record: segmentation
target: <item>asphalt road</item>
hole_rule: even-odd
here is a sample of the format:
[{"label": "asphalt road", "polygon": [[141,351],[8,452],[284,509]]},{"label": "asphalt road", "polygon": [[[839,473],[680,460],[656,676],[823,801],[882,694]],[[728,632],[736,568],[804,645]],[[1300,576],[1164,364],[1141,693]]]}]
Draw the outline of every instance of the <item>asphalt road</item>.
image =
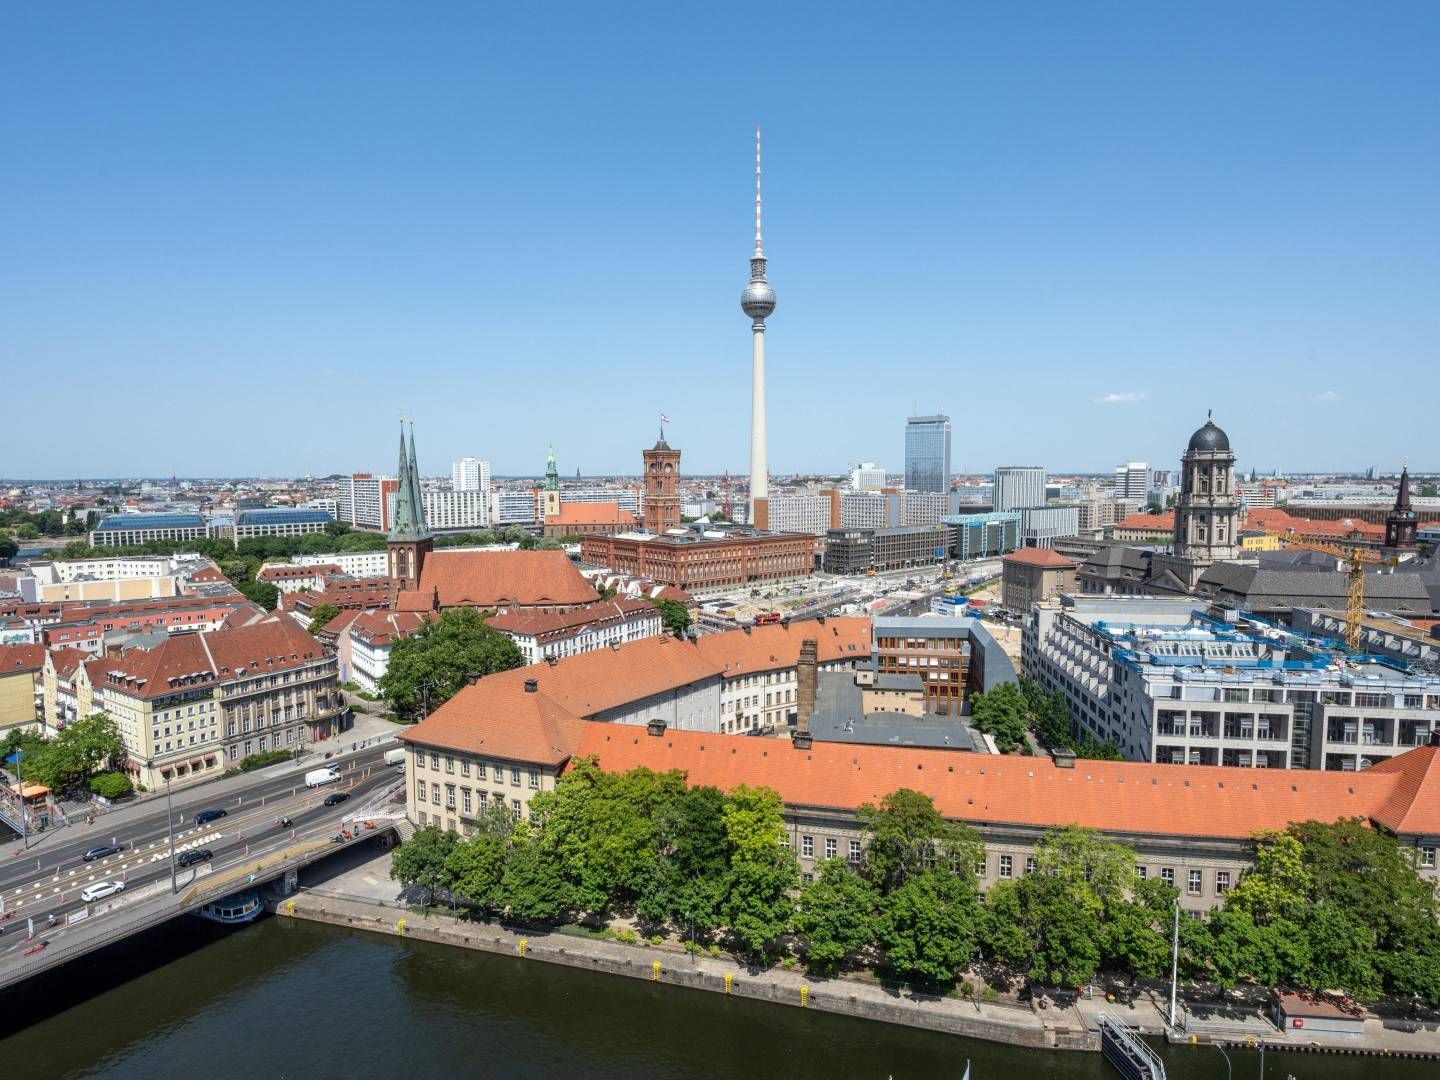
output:
[{"label": "asphalt road", "polygon": [[[93,827],[75,829],[81,836],[31,858],[17,857],[0,875],[0,895],[6,912],[0,916],[0,963],[40,940],[59,941],[73,928],[93,929],[95,920],[169,891],[170,853],[164,803],[154,811],[103,834],[104,818]],[[304,769],[261,778],[259,783],[223,797],[199,789],[175,798],[175,850],[206,848],[214,853],[213,861],[177,870],[177,887],[182,890],[216,871],[251,860],[258,854],[339,831],[345,819],[403,776],[398,770],[382,765],[384,746],[341,762],[341,782],[314,789],[304,787]],[[123,879],[126,891],[89,905],[80,899],[80,892],[93,883]],[[124,851],[86,864],[83,852],[113,840],[124,847]],[[226,809],[227,816],[198,827],[192,822],[196,812],[208,808]],[[350,799],[327,808],[323,798],[337,791],[349,791]],[[91,916],[66,928],[65,916],[88,908]],[[27,920],[35,919],[36,941],[26,941]],[[278,816],[290,817],[294,828],[282,828],[275,823]],[[54,913],[59,925],[49,928],[44,921]]]}]

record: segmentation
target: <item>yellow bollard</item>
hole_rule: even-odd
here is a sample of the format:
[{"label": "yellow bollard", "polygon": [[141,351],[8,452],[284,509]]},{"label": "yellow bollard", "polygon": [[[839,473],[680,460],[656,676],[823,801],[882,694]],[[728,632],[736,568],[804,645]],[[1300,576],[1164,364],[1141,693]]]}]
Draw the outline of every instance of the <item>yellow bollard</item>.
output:
[{"label": "yellow bollard", "polygon": [[800,988],[800,1006],[805,1009],[808,1005],[809,986],[802,984]]},{"label": "yellow bollard", "polygon": [[652,981],[659,981],[660,977],[662,964],[659,960],[652,962]]},{"label": "yellow bollard", "polygon": [[733,975],[727,972],[724,976],[724,990],[725,994],[730,995],[732,988]]},{"label": "yellow bollard", "polygon": [[406,920],[402,918],[396,922],[397,935],[404,936],[406,927]]},{"label": "yellow bollard", "polygon": [[518,943],[518,953],[521,958],[524,958],[528,941],[529,939],[521,938]]},{"label": "yellow bollard", "polygon": [[292,900],[288,900],[286,904],[286,910],[288,915],[293,916],[295,912],[295,902]]},{"label": "yellow bollard", "polygon": [[1198,1041],[1197,1037],[1191,1034],[1189,1041],[1191,1045],[1197,1045]]}]

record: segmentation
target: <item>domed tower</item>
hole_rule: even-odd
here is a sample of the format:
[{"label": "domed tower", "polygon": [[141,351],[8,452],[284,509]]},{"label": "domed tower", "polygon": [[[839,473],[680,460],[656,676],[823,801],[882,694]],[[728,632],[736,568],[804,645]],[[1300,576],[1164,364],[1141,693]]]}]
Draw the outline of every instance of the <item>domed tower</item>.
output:
[{"label": "domed tower", "polygon": [[1207,422],[1192,435],[1181,461],[1181,484],[1175,507],[1174,554],[1192,564],[1189,585],[1193,587],[1203,569],[1216,562],[1234,560],[1238,555],[1238,527],[1239,504],[1234,482],[1234,457],[1227,435],[1207,414]]},{"label": "domed tower", "polygon": [[761,156],[760,127],[756,126],[755,250],[750,259],[750,279],[741,296],[742,312],[752,320],[752,412],[749,522],[755,528],[768,530],[768,470],[766,450],[765,358],[764,346],[765,320],[774,312],[777,297],[766,279],[766,258],[763,252],[761,236]]},{"label": "domed tower", "polygon": [[1417,530],[1418,522],[1417,516],[1411,505],[1410,486],[1407,463],[1402,468],[1396,500],[1393,509],[1386,515],[1386,526],[1385,547],[1395,549],[1415,549],[1418,544]]}]

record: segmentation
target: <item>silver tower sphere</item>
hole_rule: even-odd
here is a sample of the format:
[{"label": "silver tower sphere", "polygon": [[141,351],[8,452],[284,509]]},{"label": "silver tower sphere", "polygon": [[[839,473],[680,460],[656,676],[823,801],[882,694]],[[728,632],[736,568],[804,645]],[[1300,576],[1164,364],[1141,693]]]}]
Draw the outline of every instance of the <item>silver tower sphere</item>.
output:
[{"label": "silver tower sphere", "polygon": [[751,280],[742,293],[740,304],[744,314],[756,322],[761,322],[772,314],[776,306],[776,294],[765,279],[765,258],[757,253],[752,259]]}]

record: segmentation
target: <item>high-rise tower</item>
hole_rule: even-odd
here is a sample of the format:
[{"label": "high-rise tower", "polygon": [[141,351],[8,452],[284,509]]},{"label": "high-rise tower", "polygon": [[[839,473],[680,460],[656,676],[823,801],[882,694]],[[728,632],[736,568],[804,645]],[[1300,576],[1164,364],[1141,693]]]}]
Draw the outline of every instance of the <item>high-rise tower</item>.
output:
[{"label": "high-rise tower", "polygon": [[768,529],[768,471],[766,449],[765,359],[764,343],[765,321],[775,310],[776,296],[766,278],[766,258],[763,252],[761,234],[761,153],[760,128],[756,125],[755,248],[750,260],[750,279],[741,296],[742,312],[752,320],[752,406],[750,472],[750,524],[759,529]]},{"label": "high-rise tower", "polygon": [[678,483],[681,452],[668,444],[662,426],[657,443],[651,449],[642,451],[645,471],[644,477],[645,485],[644,521],[646,529],[658,534],[680,526],[681,519]]},{"label": "high-rise tower", "polygon": [[394,517],[387,538],[387,552],[392,594],[418,588],[425,559],[433,548],[433,539],[428,529],[424,511],[412,423],[408,454],[403,423],[400,439],[398,476]]},{"label": "high-rise tower", "polygon": [[1234,455],[1225,432],[1208,415],[1205,425],[1193,434],[1182,457],[1180,489],[1175,506],[1174,556],[1189,563],[1186,587],[1193,589],[1202,571],[1213,563],[1236,560],[1239,552],[1238,526],[1239,504],[1234,485]]}]

